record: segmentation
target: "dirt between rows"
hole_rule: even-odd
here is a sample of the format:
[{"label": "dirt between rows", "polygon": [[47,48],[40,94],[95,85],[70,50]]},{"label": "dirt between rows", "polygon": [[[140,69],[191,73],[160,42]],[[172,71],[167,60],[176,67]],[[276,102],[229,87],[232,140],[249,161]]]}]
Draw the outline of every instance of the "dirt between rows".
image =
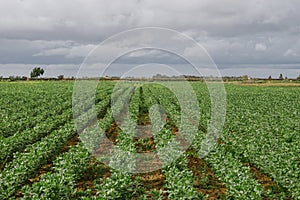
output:
[{"label": "dirt between rows", "polygon": [[[71,146],[75,146],[79,141],[79,135],[77,134],[76,133],[73,137],[68,140],[68,141],[61,150],[60,154],[56,155],[52,158],[48,160],[47,159],[47,163],[40,167],[35,175],[29,178],[24,184],[25,185],[32,185],[36,182],[39,182],[42,176],[51,170],[53,166],[53,160],[62,153],[67,152],[70,148]],[[23,197],[22,191],[21,190],[17,190],[15,193],[15,197],[18,198]]]},{"label": "dirt between rows", "polygon": [[[280,195],[281,192],[286,193],[285,189],[280,186],[270,177],[262,172],[257,168],[253,165],[251,163],[245,162],[244,165],[250,168],[250,171],[253,177],[262,185],[263,189],[262,199],[267,200],[271,199],[267,196],[268,190],[270,192],[275,196]],[[287,195],[286,198],[288,199],[292,199],[292,197],[291,195]]]},{"label": "dirt between rows", "polygon": [[[200,192],[205,195],[207,195],[209,200],[215,199],[219,199],[225,197],[226,193],[226,189],[219,179],[215,176],[213,172],[203,159],[199,158],[192,149],[188,149],[187,157],[188,161],[188,166],[187,164],[188,169],[192,171],[194,176],[194,186],[198,192]],[[161,170],[157,170],[152,172],[141,174],[137,174],[133,176],[133,178],[140,177],[142,184],[146,189],[146,191],[157,190],[165,190],[164,185],[165,177]],[[177,127],[173,123],[167,116],[166,121],[169,126],[170,126],[172,134],[176,136],[176,141],[183,147],[187,147],[188,142],[183,139]],[[148,149],[147,149],[142,152],[150,152],[156,149],[155,143],[153,137],[150,137],[144,145],[147,145]],[[149,117],[144,117],[142,118],[148,121],[143,120],[139,123],[146,126],[150,124]],[[142,149],[140,143],[137,147],[138,149]],[[136,143],[140,138],[135,138]],[[158,163],[160,164],[158,157]]]},{"label": "dirt between rows", "polygon": [[[215,175],[212,170],[203,159],[199,158],[193,149],[189,148],[186,153],[188,162],[187,168],[191,170],[194,176],[194,183],[193,187],[199,192],[205,195],[207,195],[209,200],[216,199],[224,199],[227,191],[226,187],[222,183]],[[111,173],[110,168],[104,164],[98,161],[95,157],[91,157],[88,163],[85,171],[81,179],[77,183],[75,188],[77,193],[91,189],[91,195],[97,194],[94,188],[94,181],[104,179],[109,177]],[[134,137],[133,141],[135,142],[137,151],[139,153],[148,153],[156,150],[156,145],[153,136],[150,137],[149,128],[142,128],[150,125],[150,121],[148,113],[143,113],[139,121],[140,129],[139,129],[141,137]],[[132,178],[135,179],[139,177],[141,181],[141,185],[145,188],[145,191],[160,190],[166,190],[164,187],[165,176],[160,169],[145,173],[132,174]],[[265,192],[270,189],[273,194],[281,193],[279,192],[284,190],[274,182],[271,178],[249,163],[244,163],[244,165],[249,166],[250,170],[253,175],[263,187]],[[107,146],[103,143],[98,149],[95,154],[103,152],[111,148],[112,143],[116,146],[120,128],[117,125],[114,121],[106,132],[107,139]],[[42,175],[50,171],[53,165],[52,158],[49,162],[40,168],[35,176],[30,178],[25,184],[31,185],[35,182],[39,181]],[[177,127],[173,124],[169,118],[166,118],[167,123],[171,129],[173,135],[177,135],[176,139],[182,146],[186,146],[187,144],[182,137]],[[73,138],[72,137],[63,148],[61,153],[68,151],[70,147],[75,145],[80,141],[77,133]],[[161,165],[158,157],[151,164],[155,168],[156,165]],[[21,191],[17,191],[14,197],[22,197]],[[262,198],[265,199],[270,199],[263,193]],[[146,140],[143,135],[147,135]],[[142,138],[143,142],[139,143]]]}]

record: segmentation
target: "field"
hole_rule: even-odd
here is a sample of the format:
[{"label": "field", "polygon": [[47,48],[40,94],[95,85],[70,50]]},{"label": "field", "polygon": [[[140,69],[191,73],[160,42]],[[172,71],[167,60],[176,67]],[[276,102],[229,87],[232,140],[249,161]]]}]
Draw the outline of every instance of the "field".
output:
[{"label": "field", "polygon": [[[130,86],[113,90],[117,82],[107,81],[99,82],[95,96],[95,105],[79,105],[87,113],[74,112],[72,98],[74,82],[68,81],[46,82],[30,82],[0,83],[0,199],[169,199],[300,199],[300,86],[290,86],[270,85],[266,86],[225,84],[227,99],[225,124],[221,135],[207,156],[201,158],[198,152],[207,133],[211,107],[210,97],[206,85],[200,82],[191,82],[197,98],[201,112],[198,117],[189,116],[192,118],[199,118],[193,140],[183,154],[177,149],[182,141],[176,140],[179,136],[186,137],[180,130],[180,119],[182,112],[179,102],[171,91],[158,84],[137,82]],[[157,152],[162,158],[174,160],[167,163],[151,162],[148,169],[155,168],[146,173],[131,173],[126,171],[139,168],[139,162],[131,162],[135,154]],[[103,135],[122,152],[113,154],[109,165],[96,157],[108,149],[100,145]],[[121,126],[118,120],[126,120],[128,116],[133,123],[139,125],[139,134],[127,127]],[[87,118],[92,107],[96,112],[96,121],[90,120],[90,124],[79,124]],[[123,97],[132,93],[127,111]],[[165,112],[156,113],[160,108],[152,110],[153,106],[160,104]],[[157,119],[158,128],[151,126],[152,119]],[[162,151],[171,145],[176,146],[166,153]],[[119,113],[120,119],[112,116],[114,111]],[[104,135],[100,133],[96,127],[100,127],[104,131]],[[90,139],[86,133],[92,133],[94,137]],[[89,102],[83,97],[83,102]],[[161,164],[161,169],[155,167]],[[189,104],[188,99],[184,101]]]}]

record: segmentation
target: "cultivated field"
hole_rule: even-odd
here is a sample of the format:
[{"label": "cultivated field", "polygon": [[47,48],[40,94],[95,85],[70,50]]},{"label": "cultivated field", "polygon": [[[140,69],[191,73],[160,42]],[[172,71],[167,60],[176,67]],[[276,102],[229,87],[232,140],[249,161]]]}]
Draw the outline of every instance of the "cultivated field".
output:
[{"label": "cultivated field", "polygon": [[[124,161],[124,168],[139,168],[139,162],[126,164],[126,159],[135,154],[154,152],[172,144],[179,146],[178,136],[183,135],[180,131],[180,118],[182,114],[178,99],[171,91],[160,85],[149,82],[143,84],[138,82],[114,91],[115,82],[109,81],[99,82],[95,98],[96,121],[75,128],[74,119],[79,120],[88,117],[83,113],[73,113],[72,106],[73,82],[64,81],[52,82],[31,82],[0,83],[0,199],[179,199],[300,199],[300,87],[275,85],[271,86],[239,85],[229,84],[225,85],[227,96],[226,118],[222,133],[209,155],[203,158],[198,156],[198,152],[206,135],[210,118],[210,97],[205,84],[198,82],[190,82],[197,96],[200,109],[200,120],[194,135],[195,137],[187,150],[180,155],[176,150],[173,155],[166,155],[161,150],[158,155],[170,157],[178,153],[178,158],[159,169],[146,173],[126,173],[126,170],[116,170],[95,157],[104,150],[97,140],[90,141],[84,133],[92,133],[100,139],[103,135],[97,131],[96,125],[105,131],[106,138],[120,149],[131,153],[128,155],[120,154],[117,160]],[[126,132],[126,127],[120,127],[117,119],[111,115],[115,105],[120,113],[127,112],[131,120],[140,127],[139,134]],[[123,97],[132,92],[128,110],[124,109]],[[150,112],[150,108],[159,104],[164,109],[164,113]],[[156,124],[164,122],[159,129],[150,126],[153,119],[157,119]],[[87,114],[92,105],[82,105]],[[160,164],[159,158],[151,167]],[[110,96],[115,93],[114,99]]]}]

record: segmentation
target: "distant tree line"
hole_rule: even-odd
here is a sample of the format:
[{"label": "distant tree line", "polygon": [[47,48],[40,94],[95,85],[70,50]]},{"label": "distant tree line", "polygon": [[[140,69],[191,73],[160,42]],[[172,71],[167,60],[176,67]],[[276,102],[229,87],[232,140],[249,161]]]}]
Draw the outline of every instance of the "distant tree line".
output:
[{"label": "distant tree line", "polygon": [[30,77],[33,78],[37,78],[42,75],[44,74],[44,69],[40,67],[37,67],[33,68],[33,69],[30,74]]},{"label": "distant tree line", "polygon": [[[278,80],[288,80],[288,78],[286,75],[284,79],[283,74],[280,74],[278,78]],[[274,79],[273,79],[271,75],[268,77],[268,80],[276,80]],[[300,80],[300,74],[296,79],[296,80]]]},{"label": "distant tree line", "polygon": [[64,75],[58,75],[57,78],[43,78],[39,77],[42,76],[45,72],[45,70],[41,67],[34,67],[30,73],[30,78],[29,78],[26,76],[10,76],[7,78],[2,77],[4,76],[0,76],[0,81],[23,81],[32,79],[41,80],[73,80],[75,79],[72,75],[72,78],[65,78]]},{"label": "distant tree line", "polygon": [[[232,76],[226,76],[222,77],[224,82],[229,81],[245,81],[262,80],[270,80],[268,81],[275,80],[288,80],[288,76],[284,78],[282,72],[277,79],[273,79],[271,75],[266,79],[260,78],[252,78],[247,75],[239,76],[240,77]],[[45,70],[41,67],[34,67],[30,73],[30,79],[54,80],[72,80],[76,79],[74,77],[70,78],[65,78],[64,75],[58,75],[57,78],[39,78],[44,74]],[[156,74],[150,79],[158,79],[169,80],[167,79],[174,80],[180,80],[184,79],[187,80],[204,81],[206,77],[200,77],[192,75],[171,76],[160,74]],[[17,80],[28,80],[28,77],[24,76],[11,76],[8,78],[3,78],[3,76],[0,76],[0,80],[8,80],[12,81]],[[100,80],[118,80],[121,78],[119,77],[112,77],[106,76],[104,77],[99,77]],[[128,79],[131,80],[138,79],[148,79],[146,78],[140,78],[128,77],[124,79]],[[300,73],[296,79],[296,80],[300,81]],[[90,79],[87,77],[83,77],[83,79]],[[209,78],[213,78],[215,77],[211,77]]]}]

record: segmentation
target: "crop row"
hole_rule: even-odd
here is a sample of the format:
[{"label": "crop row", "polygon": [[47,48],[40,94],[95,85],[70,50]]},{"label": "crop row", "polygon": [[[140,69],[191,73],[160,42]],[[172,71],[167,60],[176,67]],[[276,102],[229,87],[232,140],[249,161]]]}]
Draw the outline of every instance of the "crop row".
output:
[{"label": "crop row", "polygon": [[77,181],[82,175],[85,169],[87,162],[90,157],[90,155],[84,146],[80,142],[77,146],[72,146],[68,152],[64,153],[55,159],[53,165],[52,172],[47,173],[42,176],[39,182],[35,182],[32,186],[27,185],[22,188],[22,192],[24,196],[24,199],[67,199],[71,196],[74,191],[74,187]]},{"label": "crop row", "polygon": [[[165,164],[162,171],[165,175],[165,182],[164,186],[168,195],[168,198],[173,199],[177,198],[180,199],[203,199],[204,197],[202,193],[197,193],[193,185],[194,180],[192,171],[189,170],[187,166],[187,158],[185,154],[181,150],[179,142],[176,141],[174,136],[171,131],[169,126],[165,125],[161,130],[159,130],[163,125],[161,121],[162,116],[158,106],[150,110],[150,114],[151,122],[154,126],[152,131],[154,136],[154,139],[160,160]],[[173,101],[165,101],[168,94],[162,93],[158,93],[157,91],[149,89],[144,92],[146,99],[151,101],[147,103],[149,108],[153,102],[157,101],[157,105],[158,101],[163,102],[163,106],[167,113],[169,119],[173,121],[178,123],[178,117],[176,121],[176,116],[181,116],[179,111],[173,103],[169,103]],[[158,99],[153,99],[152,95],[156,97]]]},{"label": "crop row", "polygon": [[[210,153],[204,160],[210,165],[216,176],[218,176],[222,181],[228,189],[227,197],[230,198],[234,197],[247,199],[245,198],[255,199],[259,198],[261,194],[261,187],[256,180],[252,178],[249,168],[244,166],[240,161],[235,159],[231,154],[226,151],[226,149],[220,146],[212,147],[213,150]],[[199,151],[203,145],[201,141],[204,141],[205,136],[203,132],[198,131],[194,135],[195,139],[192,145],[195,149]],[[178,104],[173,104],[174,109],[168,109],[166,108],[167,112],[171,114],[170,116],[174,116],[179,115],[178,111],[180,110]],[[165,105],[168,105],[168,101],[164,98],[162,94],[168,94],[168,92],[161,92],[161,98],[158,99]],[[164,90],[162,87],[158,91]],[[155,94],[159,96],[158,92]],[[205,104],[199,104],[202,106]]]},{"label": "crop row", "polygon": [[63,125],[71,119],[71,110],[69,109],[70,110],[66,110],[63,114],[47,118],[45,121],[43,121],[33,128],[34,129],[24,131],[24,132],[16,134],[10,137],[2,139],[0,142],[0,161],[2,165],[6,163],[9,158],[11,158],[12,154],[19,151],[23,149],[29,144],[31,144],[37,141],[46,136],[56,129]]},{"label": "crop row", "polygon": [[[8,137],[12,135],[34,127],[38,123],[42,121],[51,116],[53,116],[62,112],[57,105],[63,104],[70,108],[71,102],[70,96],[71,92],[71,88],[67,85],[63,85],[59,88],[55,90],[50,87],[42,88],[44,87],[37,87],[30,86],[22,88],[18,83],[18,88],[13,84],[0,84],[2,97],[0,98],[1,104],[0,108],[1,112],[0,123],[0,137]],[[13,95],[10,90],[15,90]]]},{"label": "crop row", "polygon": [[[5,167],[1,173],[0,178],[1,182],[0,188],[1,198],[7,198],[11,196],[25,181],[35,173],[38,168],[48,162],[56,155],[60,152],[61,148],[65,145],[69,138],[74,136],[76,133],[76,131],[73,124],[68,122],[71,116],[71,110],[67,110],[66,114],[57,119],[59,123],[65,123],[67,124],[55,131],[40,141],[26,147],[25,151],[21,153],[15,153],[12,162],[8,163]],[[36,138],[41,138],[41,132],[31,133],[24,135],[18,135],[15,140],[20,145],[15,148],[22,148],[19,146],[25,147],[28,142],[26,139],[32,139],[32,142]],[[104,101],[105,103],[100,104],[104,107],[107,107],[107,102],[108,101]],[[100,110],[106,109],[98,106]],[[25,144],[19,143],[24,140]]]},{"label": "crop row", "polygon": [[48,160],[51,160],[54,156],[58,154],[69,139],[76,134],[73,123],[68,123],[60,129],[52,133],[48,136],[44,138],[39,142],[37,142],[32,145],[27,146],[24,152],[20,153],[19,152],[15,153],[13,161],[6,165],[0,175],[0,198],[5,199],[10,198],[14,193],[25,181],[36,173],[37,169],[48,162]]},{"label": "crop row", "polygon": [[[138,95],[139,89],[136,89],[136,87],[129,86],[126,90],[115,102],[116,103],[112,105],[115,112],[116,119],[122,123],[118,132],[117,144],[114,148],[110,159],[109,164],[112,168],[112,172],[111,176],[103,180],[99,183],[96,183],[95,187],[98,193],[93,198],[110,199],[130,199],[134,197],[138,191],[138,181],[131,178],[130,172],[134,171],[136,167],[135,162],[135,155],[136,151],[133,139],[136,133],[135,130],[135,122],[137,122],[139,99],[138,100],[139,94]],[[114,120],[112,117],[110,123],[110,125]],[[132,98],[130,102],[128,102],[128,98]],[[121,119],[117,116],[124,117]]]},{"label": "crop row", "polygon": [[[235,94],[235,97],[231,96],[228,97],[231,103],[228,107],[227,123],[224,129],[223,140],[226,147],[236,157],[242,161],[251,163],[264,173],[269,175],[274,181],[287,190],[286,193],[291,195],[296,199],[300,199],[300,173],[299,156],[300,148],[299,121],[300,123],[299,112],[300,108],[298,103],[294,100],[300,97],[297,88],[282,88],[278,87],[266,88],[256,88],[252,87],[247,89],[246,91],[241,88],[230,87],[231,94]],[[243,107],[236,107],[237,104]]]},{"label": "crop row", "polygon": [[[65,199],[72,195],[74,191],[74,187],[77,180],[81,177],[83,172],[92,152],[94,151],[103,136],[103,132],[99,131],[98,125],[102,130],[108,129],[111,123],[112,117],[111,113],[109,108],[107,108],[110,102],[109,91],[107,91],[106,96],[102,96],[100,103],[96,104],[96,112],[102,119],[95,124],[87,127],[80,135],[81,142],[76,146],[72,148],[67,152],[58,157],[54,162],[53,172],[48,172],[47,174],[43,175],[40,181],[35,183],[31,186],[24,186],[22,190],[24,195],[24,199]],[[91,113],[90,109],[84,113],[75,120],[79,120],[78,121],[82,120],[84,124]],[[103,118],[101,113],[105,114]],[[125,91],[121,90],[120,94]],[[107,110],[106,114],[103,112]]]},{"label": "crop row", "polygon": [[[70,121],[72,116],[72,111],[69,107],[69,109],[65,110],[63,114],[49,117],[45,121],[41,121],[37,126],[30,130],[27,130],[21,133],[18,133],[12,136],[7,138],[3,138],[0,142],[0,152],[1,164],[5,164],[7,159],[10,158],[13,153],[21,150],[25,148],[29,144],[33,143],[39,140],[47,135],[62,125]],[[96,105],[96,111],[101,112],[102,116],[107,107],[109,103],[109,98],[102,101]],[[78,119],[82,120],[87,117],[88,112],[82,114]],[[62,108],[58,109],[61,110]]]},{"label": "crop row", "polygon": [[[11,116],[6,118],[1,118],[4,119],[1,123],[1,127],[0,134],[1,137],[7,137],[20,133],[25,130],[29,130],[35,126],[40,122],[50,117],[61,114],[62,113],[64,109],[69,108],[71,104],[70,100],[63,97],[63,95],[57,96],[58,99],[62,99],[64,100],[60,102],[56,102],[52,100],[51,99],[49,104],[49,102],[41,102],[40,101],[41,105],[37,105],[38,109],[37,107],[38,112],[37,114],[33,116],[34,111],[29,109],[25,112],[22,112],[23,116],[18,115],[19,111],[16,110],[15,113],[11,114]],[[30,104],[33,102],[27,102],[26,103]],[[59,105],[61,106],[56,106]]]}]

